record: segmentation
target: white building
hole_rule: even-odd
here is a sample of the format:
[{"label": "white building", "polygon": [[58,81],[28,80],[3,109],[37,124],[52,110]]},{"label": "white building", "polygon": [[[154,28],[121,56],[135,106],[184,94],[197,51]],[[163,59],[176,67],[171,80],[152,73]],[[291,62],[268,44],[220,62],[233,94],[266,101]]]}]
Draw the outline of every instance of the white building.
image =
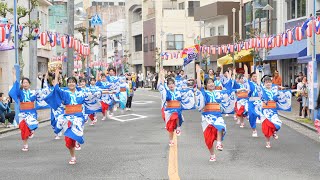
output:
[{"label": "white building", "polygon": [[126,30],[127,28],[126,43],[127,48],[132,56],[129,58],[129,62],[133,68],[128,71],[138,72],[141,71],[144,71],[144,66],[142,46],[143,23],[142,18],[142,0],[131,0],[126,2],[125,10],[126,14]]},{"label": "white building", "polygon": [[[24,58],[23,59],[25,65],[23,70],[24,76],[32,78],[37,78],[35,77],[30,77],[30,74],[38,74],[36,72],[46,72],[47,68],[47,64],[50,57],[51,48],[46,47],[38,46],[37,53],[37,65],[36,69],[32,68],[30,62],[29,53],[30,55],[29,43],[27,42],[22,54],[18,55]],[[15,55],[13,50],[8,51],[0,51],[0,91],[6,93],[7,93],[12,84],[11,70],[15,63],[14,59]],[[40,30],[49,30],[48,25],[48,9],[52,4],[47,0],[39,0],[39,6],[37,9],[38,13],[38,17],[41,23],[41,26]],[[30,7],[28,0],[20,0],[17,6]],[[13,7],[13,1],[11,0],[0,1],[8,3],[8,7]],[[28,21],[29,17],[25,17],[20,20],[20,24]],[[28,28],[24,28],[24,34],[28,34],[29,30]],[[10,14],[6,17],[11,20],[13,16]],[[38,41],[38,45],[40,44]],[[35,84],[35,82],[32,83]],[[13,29],[12,32],[13,34]]]}]

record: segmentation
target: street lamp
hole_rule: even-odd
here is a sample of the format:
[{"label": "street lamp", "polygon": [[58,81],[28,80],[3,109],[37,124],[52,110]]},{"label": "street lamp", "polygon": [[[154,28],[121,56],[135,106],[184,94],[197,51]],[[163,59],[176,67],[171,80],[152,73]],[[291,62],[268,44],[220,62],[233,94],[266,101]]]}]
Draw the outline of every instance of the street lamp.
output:
[{"label": "street lamp", "polygon": [[[232,9],[233,17],[233,46],[235,43],[235,18],[236,14],[235,16],[236,10],[235,8]],[[233,64],[233,68],[235,68],[235,64],[234,53],[233,51],[232,56]]]}]

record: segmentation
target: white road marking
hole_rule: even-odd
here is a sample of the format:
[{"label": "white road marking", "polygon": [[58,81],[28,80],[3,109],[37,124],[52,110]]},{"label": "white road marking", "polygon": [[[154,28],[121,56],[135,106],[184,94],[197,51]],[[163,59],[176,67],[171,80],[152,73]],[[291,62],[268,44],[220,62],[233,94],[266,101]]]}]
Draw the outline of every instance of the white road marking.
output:
[{"label": "white road marking", "polygon": [[[128,114],[124,115],[121,115],[112,117],[111,119],[114,120],[122,122],[131,121],[141,119],[147,118],[147,116],[140,115],[136,114]],[[127,116],[137,116],[134,118],[129,119],[123,118]]]},{"label": "white road marking", "polygon": [[139,105],[146,104],[150,104],[154,102],[155,101],[135,101],[131,103],[134,104]]}]

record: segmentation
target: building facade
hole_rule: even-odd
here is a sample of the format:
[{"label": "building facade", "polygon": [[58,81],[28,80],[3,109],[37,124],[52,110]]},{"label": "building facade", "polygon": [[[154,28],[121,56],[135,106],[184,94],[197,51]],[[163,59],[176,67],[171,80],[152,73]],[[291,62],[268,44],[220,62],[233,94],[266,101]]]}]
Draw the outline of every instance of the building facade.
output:
[{"label": "building facade", "polygon": [[141,0],[131,0],[126,2],[125,8],[126,18],[126,30],[127,28],[126,37],[126,45],[128,50],[131,55],[128,60],[130,65],[131,66],[129,71],[136,72],[140,72],[140,71],[145,73],[144,66],[143,56],[142,43],[143,30],[142,11],[142,5],[143,1]]}]

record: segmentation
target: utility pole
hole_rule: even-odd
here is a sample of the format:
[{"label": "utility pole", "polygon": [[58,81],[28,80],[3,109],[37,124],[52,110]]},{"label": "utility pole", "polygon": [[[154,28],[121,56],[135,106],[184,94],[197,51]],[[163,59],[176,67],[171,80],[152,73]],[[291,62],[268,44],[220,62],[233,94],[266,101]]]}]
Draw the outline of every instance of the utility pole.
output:
[{"label": "utility pole", "polygon": [[[30,41],[29,42],[29,58],[30,62],[29,77],[32,83],[31,85],[31,89],[36,89],[38,81],[37,82],[38,74],[38,68],[37,63],[38,65],[37,56],[37,40],[32,40]],[[36,19],[37,19],[37,8],[36,8],[30,13],[29,20]],[[29,8],[31,8],[31,3],[29,0]],[[29,33],[31,34],[31,30],[33,29],[29,29]],[[43,73],[45,73],[44,71]]]},{"label": "utility pole", "polygon": [[[74,35],[74,4],[74,0],[69,0],[67,3],[68,21],[68,34],[72,36]],[[73,76],[74,62],[74,49],[72,48],[68,48],[67,55],[68,60],[67,63],[67,67],[66,72],[68,77],[69,77]]]}]

